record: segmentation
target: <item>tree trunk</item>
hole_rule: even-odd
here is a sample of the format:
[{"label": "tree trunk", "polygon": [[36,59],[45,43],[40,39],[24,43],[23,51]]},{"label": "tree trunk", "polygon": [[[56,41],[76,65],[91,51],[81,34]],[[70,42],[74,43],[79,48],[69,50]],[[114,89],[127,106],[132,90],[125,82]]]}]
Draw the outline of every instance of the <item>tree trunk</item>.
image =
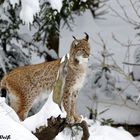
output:
[{"label": "tree trunk", "polygon": [[58,56],[59,48],[59,33],[57,31],[53,31],[52,29],[52,31],[49,35],[47,39],[47,43],[48,41],[47,45],[49,49],[53,49],[56,53]]}]

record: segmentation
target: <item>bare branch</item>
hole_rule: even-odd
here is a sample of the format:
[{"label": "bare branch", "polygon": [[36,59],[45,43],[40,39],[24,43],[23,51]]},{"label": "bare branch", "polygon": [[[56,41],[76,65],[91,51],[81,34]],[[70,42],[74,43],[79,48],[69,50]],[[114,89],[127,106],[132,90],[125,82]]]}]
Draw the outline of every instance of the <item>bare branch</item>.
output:
[{"label": "bare branch", "polygon": [[133,25],[137,27],[138,26],[140,26],[140,23],[135,20],[131,18],[130,17],[127,13],[127,12],[123,5],[122,6],[119,0],[116,0],[117,4],[118,4],[122,11],[124,16],[123,16],[117,11],[111,7],[109,7],[115,14],[115,15],[119,17],[124,21]]},{"label": "bare branch", "polygon": [[133,0],[129,0],[132,6],[132,7],[138,18],[140,18],[140,15],[137,10],[133,2],[131,1]]},{"label": "bare branch", "polygon": [[140,46],[140,44],[133,43],[132,41],[128,40],[128,44],[126,44],[117,39],[115,35],[113,34],[112,33],[112,37],[114,40],[115,41],[123,47],[138,46]]},{"label": "bare branch", "polygon": [[129,63],[127,62],[123,62],[123,64],[134,66],[140,66],[140,64]]}]

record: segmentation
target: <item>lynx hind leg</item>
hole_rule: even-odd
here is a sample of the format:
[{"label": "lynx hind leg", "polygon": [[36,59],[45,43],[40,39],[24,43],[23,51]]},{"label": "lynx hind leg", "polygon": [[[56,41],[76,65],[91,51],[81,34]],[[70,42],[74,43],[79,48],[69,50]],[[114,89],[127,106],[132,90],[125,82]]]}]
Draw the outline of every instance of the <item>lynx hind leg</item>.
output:
[{"label": "lynx hind leg", "polygon": [[71,104],[71,109],[70,113],[72,117],[73,115],[74,121],[74,123],[80,123],[82,119],[81,116],[79,116],[76,112],[76,105],[78,94],[78,90],[76,93],[75,91],[72,95]]},{"label": "lynx hind leg", "polygon": [[22,120],[23,121],[27,116],[28,115],[29,107],[27,100],[25,102],[25,100],[22,96],[21,92],[19,92],[15,90],[11,90],[9,94],[7,95],[9,95],[10,105],[15,111],[18,115],[21,121]]},{"label": "lynx hind leg", "polygon": [[13,92],[8,94],[9,102],[10,108],[11,106],[18,115],[21,120],[21,115],[20,117],[19,113],[21,109],[21,105],[22,107],[21,102],[22,104],[20,97],[16,95],[18,94],[13,94],[16,92]]}]

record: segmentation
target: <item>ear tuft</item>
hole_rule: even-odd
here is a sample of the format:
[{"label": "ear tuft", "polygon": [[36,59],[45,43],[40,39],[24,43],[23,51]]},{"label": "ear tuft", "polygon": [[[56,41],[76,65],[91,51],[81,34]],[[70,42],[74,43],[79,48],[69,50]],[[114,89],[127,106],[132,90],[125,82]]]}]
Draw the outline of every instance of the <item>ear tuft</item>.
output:
[{"label": "ear tuft", "polygon": [[75,36],[71,36],[75,39],[73,40],[77,40]]},{"label": "ear tuft", "polygon": [[85,32],[84,32],[86,36],[85,39],[87,42],[89,39],[89,35]]},{"label": "ear tuft", "polygon": [[73,44],[74,42],[75,46],[78,44],[78,38],[77,40],[75,36],[71,36],[74,38]]}]

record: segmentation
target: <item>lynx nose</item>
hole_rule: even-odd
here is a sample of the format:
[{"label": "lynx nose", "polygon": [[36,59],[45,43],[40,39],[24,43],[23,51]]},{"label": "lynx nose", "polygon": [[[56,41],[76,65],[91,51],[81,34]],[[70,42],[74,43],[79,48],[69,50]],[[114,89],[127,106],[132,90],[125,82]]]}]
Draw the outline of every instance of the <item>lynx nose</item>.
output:
[{"label": "lynx nose", "polygon": [[89,56],[90,55],[86,54],[82,57],[87,58],[89,58]]}]

